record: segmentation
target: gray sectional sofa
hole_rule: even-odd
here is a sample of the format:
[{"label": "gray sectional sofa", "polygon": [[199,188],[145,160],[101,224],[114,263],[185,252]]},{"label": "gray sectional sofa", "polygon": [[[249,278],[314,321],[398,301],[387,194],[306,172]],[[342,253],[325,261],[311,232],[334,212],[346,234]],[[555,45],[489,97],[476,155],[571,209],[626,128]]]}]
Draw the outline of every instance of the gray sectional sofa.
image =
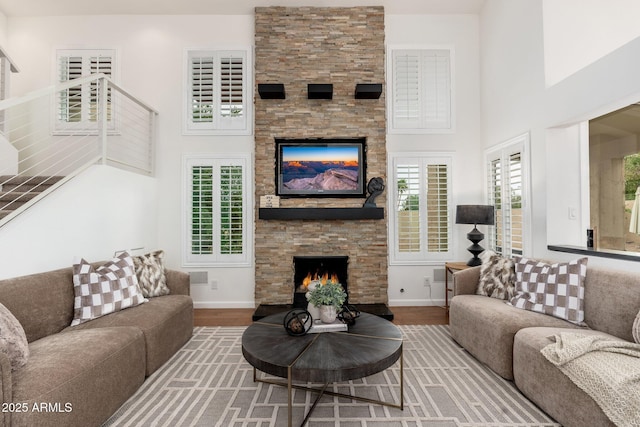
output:
[{"label": "gray sectional sofa", "polygon": [[151,298],[145,303],[70,327],[74,314],[74,293],[72,268],[58,270],[0,281],[0,301],[22,325],[28,341],[29,356],[26,365],[12,372],[10,362],[5,354],[0,353],[0,401],[2,405],[0,426],[101,426],[141,385],[147,376],[153,373],[190,339],[193,329],[193,303],[189,293],[189,275],[166,269],[166,283],[170,290],[170,295]]},{"label": "gray sectional sofa", "polygon": [[554,341],[549,338],[560,331],[571,329],[590,334],[600,335],[616,340],[633,341],[632,332],[634,320],[640,309],[640,274],[593,267],[588,267],[584,287],[584,317],[587,328],[547,315],[520,309],[507,305],[505,301],[475,294],[480,275],[480,267],[475,267],[454,273],[454,296],[451,301],[449,322],[452,337],[471,354],[505,379],[512,380],[521,392],[558,422],[567,427],[608,426],[613,424],[592,398],[578,387],[554,365],[541,354],[541,349]]}]

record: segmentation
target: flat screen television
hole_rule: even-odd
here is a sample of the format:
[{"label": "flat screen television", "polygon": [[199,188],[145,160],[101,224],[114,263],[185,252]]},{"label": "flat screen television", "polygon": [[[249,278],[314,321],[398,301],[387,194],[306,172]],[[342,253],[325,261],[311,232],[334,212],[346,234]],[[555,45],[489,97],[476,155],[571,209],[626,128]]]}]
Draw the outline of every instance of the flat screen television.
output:
[{"label": "flat screen television", "polygon": [[366,186],[365,160],[366,138],[320,139],[276,139],[276,194],[280,196],[301,197],[350,197],[359,198],[365,196]]}]

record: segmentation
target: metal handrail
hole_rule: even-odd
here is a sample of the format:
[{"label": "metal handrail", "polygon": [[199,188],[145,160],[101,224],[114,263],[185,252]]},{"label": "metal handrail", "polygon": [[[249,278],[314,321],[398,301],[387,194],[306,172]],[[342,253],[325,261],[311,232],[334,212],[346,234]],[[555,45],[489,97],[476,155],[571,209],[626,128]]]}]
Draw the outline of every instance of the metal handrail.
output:
[{"label": "metal handrail", "polygon": [[43,197],[93,164],[100,163],[153,177],[155,167],[154,163],[157,111],[111,80],[108,76],[101,73],[49,86],[26,94],[22,96],[0,101],[0,227],[33,205]]}]

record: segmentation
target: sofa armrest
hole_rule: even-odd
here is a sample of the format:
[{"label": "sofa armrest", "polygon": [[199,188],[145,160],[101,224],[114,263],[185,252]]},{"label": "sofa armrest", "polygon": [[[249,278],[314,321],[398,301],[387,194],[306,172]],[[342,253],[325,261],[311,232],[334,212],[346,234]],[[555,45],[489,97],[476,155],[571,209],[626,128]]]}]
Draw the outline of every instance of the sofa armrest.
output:
[{"label": "sofa armrest", "polygon": [[[1,393],[0,404],[11,403],[13,399],[12,396],[12,374],[10,361],[7,355],[3,353],[0,353],[0,395]],[[11,424],[11,411],[3,411],[2,416],[0,416],[0,426],[5,427],[9,427]]]},{"label": "sofa armrest", "polygon": [[190,278],[189,274],[181,271],[166,269],[165,272],[167,286],[170,288],[171,294],[186,295],[190,295]]},{"label": "sofa armrest", "polygon": [[480,266],[477,266],[458,271],[453,274],[453,295],[471,294],[475,294],[477,286],[479,281],[480,275]]}]

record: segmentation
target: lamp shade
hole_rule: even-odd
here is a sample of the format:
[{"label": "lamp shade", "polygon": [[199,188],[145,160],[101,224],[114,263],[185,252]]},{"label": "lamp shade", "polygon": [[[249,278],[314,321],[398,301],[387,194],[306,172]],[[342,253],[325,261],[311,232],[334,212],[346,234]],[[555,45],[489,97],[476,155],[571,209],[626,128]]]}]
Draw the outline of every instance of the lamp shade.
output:
[{"label": "lamp shade", "polygon": [[473,224],[494,225],[494,206],[490,205],[458,205],[456,209],[456,224]]}]

